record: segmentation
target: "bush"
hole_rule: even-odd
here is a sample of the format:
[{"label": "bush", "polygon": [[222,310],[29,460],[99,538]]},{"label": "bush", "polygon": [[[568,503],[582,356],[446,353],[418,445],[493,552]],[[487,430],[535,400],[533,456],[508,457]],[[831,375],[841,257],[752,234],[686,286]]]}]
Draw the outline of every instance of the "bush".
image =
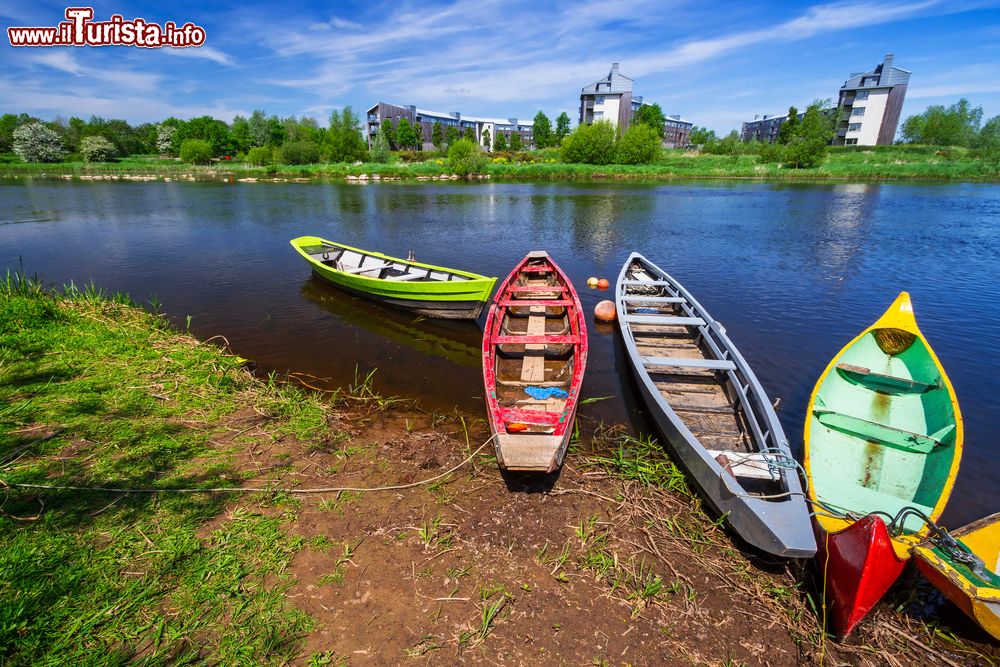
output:
[{"label": "bush", "polygon": [[111,160],[115,157],[117,152],[113,143],[103,136],[89,136],[82,139],[80,145],[79,152],[84,161],[89,162],[106,162]]},{"label": "bush", "polygon": [[54,130],[39,122],[32,122],[21,126],[15,129],[12,134],[13,142],[13,152],[25,162],[59,162],[65,154],[59,134]]},{"label": "bush", "polygon": [[434,156],[434,152],[428,151],[400,151],[397,155],[400,161],[406,163],[423,162],[432,159]]},{"label": "bush", "polygon": [[631,126],[619,140],[616,153],[616,164],[650,164],[659,159],[661,152],[661,137],[654,127],[644,123],[639,123]]},{"label": "bush", "polygon": [[198,139],[187,139],[182,142],[179,152],[179,156],[182,161],[192,164],[206,164],[210,163],[213,156],[212,148],[210,143],[204,140]]},{"label": "bush", "polygon": [[283,144],[280,150],[281,156],[280,163],[290,165],[302,165],[318,163],[320,158],[320,152],[319,147],[315,142],[309,141],[294,141]]},{"label": "bush", "polygon": [[598,121],[591,125],[582,125],[564,139],[562,147],[562,158],[566,163],[609,164],[614,161],[617,135],[615,128],[608,121]]},{"label": "bush", "polygon": [[461,176],[467,176],[471,174],[480,173],[486,168],[486,158],[480,146],[473,140],[462,138],[454,143],[448,150],[448,163],[450,171]]},{"label": "bush", "polygon": [[763,143],[756,149],[761,162],[768,163],[780,163],[784,161],[784,146],[776,143]]},{"label": "bush", "polygon": [[247,153],[245,159],[245,163],[255,166],[267,166],[273,163],[273,149],[261,146],[251,148]]},{"label": "bush", "polygon": [[795,128],[791,137],[784,150],[784,165],[795,168],[811,168],[819,166],[825,159],[828,144],[834,135],[833,120],[823,112],[821,103],[814,102],[809,107],[799,124]]},{"label": "bush", "polygon": [[369,153],[369,162],[384,164],[389,163],[391,157],[391,153],[387,138],[385,137],[384,133],[380,132],[374,137]]}]

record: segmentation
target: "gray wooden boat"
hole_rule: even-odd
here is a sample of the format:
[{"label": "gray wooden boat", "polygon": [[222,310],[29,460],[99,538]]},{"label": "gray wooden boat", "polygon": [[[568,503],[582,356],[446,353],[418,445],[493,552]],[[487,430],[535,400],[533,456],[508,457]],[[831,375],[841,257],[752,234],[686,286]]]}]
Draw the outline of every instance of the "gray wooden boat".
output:
[{"label": "gray wooden boat", "polygon": [[802,488],[782,427],[761,385],[722,327],[677,281],[638,253],[632,253],[624,264],[616,286],[617,314],[629,359],[642,396],[659,431],[706,500],[718,511],[747,543],[763,551],[785,557],[809,558],[816,553],[816,544]]}]

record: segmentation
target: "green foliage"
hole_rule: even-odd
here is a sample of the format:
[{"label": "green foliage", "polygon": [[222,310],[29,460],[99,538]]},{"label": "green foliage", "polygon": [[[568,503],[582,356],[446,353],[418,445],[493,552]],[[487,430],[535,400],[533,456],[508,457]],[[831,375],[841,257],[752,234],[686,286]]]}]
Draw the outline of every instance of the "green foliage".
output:
[{"label": "green foliage", "polygon": [[250,149],[246,154],[245,163],[256,166],[267,166],[273,164],[273,149],[262,146],[257,146]]},{"label": "green foliage", "polygon": [[461,134],[458,128],[449,125],[445,130],[445,143],[448,147],[452,145],[461,138]]},{"label": "green foliage", "polygon": [[115,156],[117,152],[113,142],[102,136],[89,136],[83,138],[80,143],[79,152],[82,158],[87,162],[107,162],[112,160]]},{"label": "green foliage", "polygon": [[433,125],[432,134],[432,143],[436,148],[440,149],[444,142],[444,133],[442,127],[439,122],[435,121]]},{"label": "green foliage", "polygon": [[556,145],[561,145],[563,140],[570,132],[570,118],[564,110],[557,118],[556,122],[555,137],[555,141]]},{"label": "green foliage", "polygon": [[39,122],[31,122],[18,127],[12,132],[13,144],[13,152],[25,162],[59,162],[65,154],[60,136],[55,130]]},{"label": "green foliage", "polygon": [[518,151],[522,150],[523,146],[522,136],[520,131],[516,130],[511,133],[509,139],[508,146],[511,151]]},{"label": "green foliage", "polygon": [[391,150],[398,147],[396,126],[391,118],[386,118],[380,125],[377,134],[380,134],[384,136]]},{"label": "green foliage", "polygon": [[1000,149],[1000,114],[989,120],[982,126],[973,143],[973,147],[982,150],[996,150]]},{"label": "green foliage", "polygon": [[501,131],[502,132],[498,132],[497,136],[494,141],[493,151],[503,151],[507,150],[508,146],[507,141],[507,137],[506,133]]},{"label": "green foliage", "polygon": [[644,104],[637,110],[633,119],[633,124],[641,124],[646,125],[655,130],[661,141],[664,135],[666,117],[658,103],[652,104]]},{"label": "green foliage", "polygon": [[689,134],[689,142],[695,146],[709,146],[713,144],[717,141],[717,137],[715,131],[704,127],[694,126]]},{"label": "green foliage", "polygon": [[491,150],[491,137],[490,132],[488,128],[484,128],[482,135],[482,143],[483,147],[487,150]]},{"label": "green foliage", "polygon": [[412,149],[417,148],[420,142],[420,138],[418,132],[411,124],[407,118],[403,116],[399,121],[396,131],[396,144],[401,149]]},{"label": "green foliage", "polygon": [[533,139],[534,143],[537,148],[545,148],[554,145],[554,137],[550,120],[543,111],[539,111],[534,118],[533,125]]},{"label": "green foliage", "polygon": [[156,126],[156,137],[155,142],[156,152],[161,155],[170,155],[174,154],[174,144],[173,140],[177,129],[175,125],[169,125],[162,123]]},{"label": "green foliage", "polygon": [[829,143],[835,134],[833,118],[823,111],[823,102],[814,102],[808,108],[800,123],[796,126],[784,150],[784,162],[785,166],[796,168],[813,168],[819,166],[825,159]]},{"label": "green foliage", "polygon": [[609,121],[599,121],[589,125],[582,125],[564,139],[562,149],[562,157],[565,162],[603,165],[613,163],[615,159],[617,132]]},{"label": "green foliage", "polygon": [[[340,112],[334,110],[331,114],[329,127],[326,133],[326,152],[330,162],[352,162],[365,159],[367,151],[362,135],[358,117],[353,113],[352,108],[348,105]],[[306,141],[296,143],[311,143]],[[293,164],[306,164],[301,162]]]},{"label": "green foliage", "polygon": [[718,155],[727,155],[735,158],[748,152],[747,145],[741,141],[737,131],[733,130],[727,136],[720,140],[714,141],[704,146],[705,152]]},{"label": "green foliage", "polygon": [[636,123],[631,126],[617,142],[615,162],[619,164],[651,164],[660,158],[662,138],[653,126],[643,123]]},{"label": "green foliage", "polygon": [[922,113],[908,117],[901,127],[901,135],[903,140],[909,143],[943,146],[972,146],[976,140],[983,114],[982,107],[972,107],[967,99],[961,98],[958,102],[946,108],[942,105],[931,105]]},{"label": "green foliage", "polygon": [[28,119],[23,113],[20,117],[10,113],[0,116],[0,153],[5,153],[12,152],[13,146],[13,132],[19,126],[25,123]]},{"label": "green foliage", "polygon": [[287,142],[281,147],[280,154],[280,160],[281,164],[296,165],[314,164],[320,161],[320,150],[319,145],[314,142],[308,141],[294,141]]},{"label": "green foliage", "polygon": [[278,117],[273,115],[268,117],[263,110],[254,110],[248,120],[249,146],[268,146],[274,148],[281,146],[285,140],[285,129]]},{"label": "green foliage", "polygon": [[450,171],[461,176],[466,176],[477,173],[482,173],[485,169],[487,161],[482,149],[475,141],[464,138],[457,141],[448,149],[448,163]]},{"label": "green foliage", "polygon": [[759,146],[751,147],[751,151],[757,154],[761,162],[779,164],[784,161],[784,146],[778,143],[760,142]]},{"label": "green foliage", "polygon": [[789,106],[787,119],[780,125],[777,140],[778,143],[784,145],[788,144],[795,133],[796,129],[800,123],[798,116],[798,109],[794,106]]},{"label": "green foliage", "polygon": [[209,164],[213,156],[213,150],[211,144],[207,141],[199,139],[186,139],[181,144],[179,152],[179,156],[182,161],[191,164]]},{"label": "green foliage", "polygon": [[189,139],[198,139],[208,142],[211,147],[211,153],[215,156],[231,154],[235,153],[235,146],[229,133],[229,128],[223,121],[207,116],[201,116],[187,121],[183,121],[179,124],[173,140],[175,145],[184,143]]},{"label": "green foliage", "polygon": [[470,126],[465,128],[463,135],[463,138],[469,139],[470,141],[475,142],[476,140],[476,136],[475,131],[473,127]]},{"label": "green foliage", "polygon": [[380,132],[375,135],[369,152],[368,161],[374,163],[385,164],[390,161],[391,154],[389,144],[383,132]]}]

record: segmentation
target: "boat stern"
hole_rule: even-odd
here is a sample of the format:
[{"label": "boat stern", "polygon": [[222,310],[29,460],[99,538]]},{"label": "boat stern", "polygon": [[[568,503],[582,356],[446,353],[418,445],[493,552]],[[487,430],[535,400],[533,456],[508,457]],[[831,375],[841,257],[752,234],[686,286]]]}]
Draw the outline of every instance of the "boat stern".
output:
[{"label": "boat stern", "polygon": [[495,436],[495,449],[499,466],[505,470],[550,473],[559,468],[565,455],[568,437],[564,436],[537,434],[516,434],[500,433]]}]

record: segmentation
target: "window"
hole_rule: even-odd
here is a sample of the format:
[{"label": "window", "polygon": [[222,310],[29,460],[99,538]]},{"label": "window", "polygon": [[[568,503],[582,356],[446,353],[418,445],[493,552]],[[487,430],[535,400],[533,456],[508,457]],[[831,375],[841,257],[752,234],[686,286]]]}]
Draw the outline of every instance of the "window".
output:
[{"label": "window", "polygon": [[597,95],[595,99],[595,103],[598,104],[604,104],[605,102],[605,96],[601,95]]},{"label": "window", "polygon": [[869,91],[865,90],[863,91],[857,91],[856,96],[856,100],[867,100],[869,96]]},{"label": "window", "polygon": [[865,107],[858,107],[853,108],[851,116],[863,116],[865,112]]},{"label": "window", "polygon": [[861,123],[851,123],[848,127],[848,131],[860,131],[861,129]]},{"label": "window", "polygon": [[602,111],[598,111],[594,113],[594,118],[595,120],[599,120],[603,119],[603,113]]},{"label": "window", "polygon": [[855,145],[858,143],[858,139],[856,138],[845,139],[845,145]]}]

